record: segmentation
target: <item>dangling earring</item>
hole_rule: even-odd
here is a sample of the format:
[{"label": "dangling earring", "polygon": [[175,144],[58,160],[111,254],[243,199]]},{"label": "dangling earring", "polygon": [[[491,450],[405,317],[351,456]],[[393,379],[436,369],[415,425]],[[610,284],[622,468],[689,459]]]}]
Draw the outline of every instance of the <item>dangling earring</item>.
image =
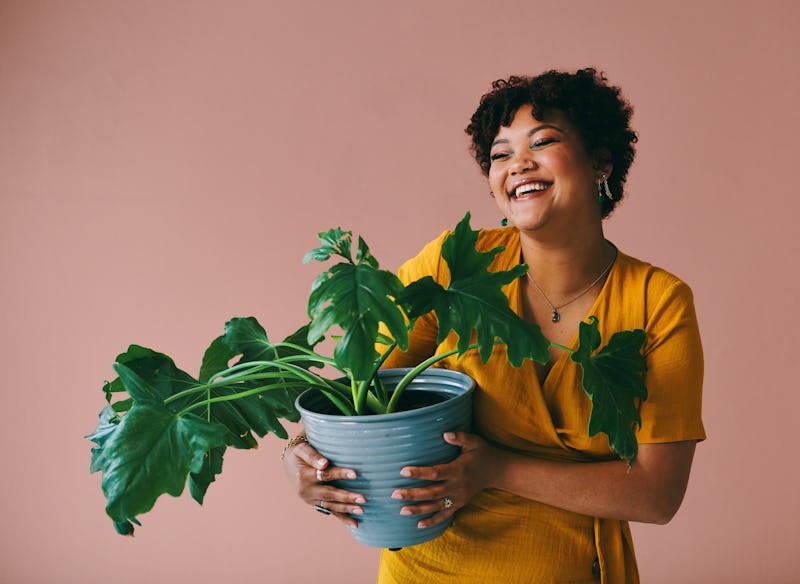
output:
[{"label": "dangling earring", "polygon": [[608,184],[606,174],[601,175],[601,180],[597,183],[598,187],[598,202],[602,202],[604,196],[609,200],[614,200]]},{"label": "dangling earring", "polygon": [[500,224],[503,228],[504,227],[508,225],[508,219],[505,217],[503,217],[500,222]]}]

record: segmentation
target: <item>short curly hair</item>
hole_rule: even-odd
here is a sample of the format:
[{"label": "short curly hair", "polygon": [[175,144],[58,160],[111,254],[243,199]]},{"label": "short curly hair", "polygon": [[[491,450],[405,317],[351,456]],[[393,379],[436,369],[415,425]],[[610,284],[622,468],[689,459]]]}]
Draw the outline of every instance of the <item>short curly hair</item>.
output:
[{"label": "short curly hair", "polygon": [[489,174],[491,146],[501,126],[508,126],[516,112],[522,105],[531,105],[534,117],[540,121],[548,109],[560,110],[577,129],[590,156],[600,164],[611,162],[613,169],[608,181],[614,200],[603,197],[602,216],[606,218],[623,197],[626,178],[635,155],[635,147],[638,137],[629,124],[634,109],[623,96],[619,87],[610,85],[604,74],[593,68],[585,68],[572,72],[550,70],[535,77],[515,76],[493,82],[491,91],[482,96],[480,103],[465,131],[472,139],[470,150],[485,175]]}]

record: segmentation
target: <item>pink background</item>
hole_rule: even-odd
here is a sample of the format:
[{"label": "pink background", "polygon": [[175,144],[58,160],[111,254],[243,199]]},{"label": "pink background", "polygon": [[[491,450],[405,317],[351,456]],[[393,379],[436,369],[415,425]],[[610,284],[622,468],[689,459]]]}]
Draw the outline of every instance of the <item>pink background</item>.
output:
[{"label": "pink background", "polygon": [[393,268],[471,209],[477,225],[496,225],[498,216],[462,131],[482,92],[497,77],[594,64],[605,70],[634,103],[641,142],[630,180],[630,198],[607,224],[607,234],[622,250],[668,268],[693,285],[706,351],[705,420],[710,439],[699,447],[685,505],[667,527],[634,525],[643,582],[800,582],[800,484],[794,430],[800,398],[792,365],[798,320],[797,145],[800,133],[799,12],[794,2],[594,2],[474,1],[198,2],[1,0],[0,5],[0,349],[3,365],[0,437],[4,446],[0,503],[0,582],[7,583],[196,582],[371,583],[378,553],[355,543],[341,526],[308,508],[290,493],[278,461],[283,442],[269,436],[258,452],[230,452],[220,481],[212,486],[203,510],[188,498],[160,500],[134,539],[118,538],[105,514],[98,476],[88,474],[90,444],[81,437],[93,430],[114,357],[133,341],[168,353],[185,369],[196,373],[202,351],[231,315],[256,315],[277,339],[303,322],[306,292],[318,268],[299,263],[320,230],[339,225],[362,232],[386,267]]}]

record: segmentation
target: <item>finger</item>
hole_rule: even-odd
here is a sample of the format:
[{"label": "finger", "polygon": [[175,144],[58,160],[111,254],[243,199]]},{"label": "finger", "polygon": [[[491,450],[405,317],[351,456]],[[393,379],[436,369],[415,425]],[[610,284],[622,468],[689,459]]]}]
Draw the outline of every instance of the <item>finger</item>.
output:
[{"label": "finger", "polygon": [[440,511],[429,517],[421,520],[418,522],[417,527],[421,529],[433,526],[446,520],[452,516],[454,512],[451,509],[446,511]]},{"label": "finger", "polygon": [[467,448],[474,446],[479,439],[473,434],[465,432],[445,432],[443,436],[444,441],[450,444]]},{"label": "finger", "polygon": [[320,499],[320,500],[311,501],[318,510],[328,511],[332,513],[355,515],[358,516],[363,514],[363,507],[355,503],[338,501],[334,500]]},{"label": "finger", "polygon": [[405,506],[400,510],[400,514],[405,516],[420,515],[431,515],[418,521],[418,528],[430,527],[447,519],[455,513],[457,506],[453,498],[449,497],[444,497],[439,499],[422,503],[417,505],[413,505]]},{"label": "finger", "polygon": [[439,481],[444,480],[448,477],[446,475],[447,469],[446,465],[438,465],[434,466],[423,467],[411,466],[405,467],[401,469],[400,474],[404,477],[408,478],[421,479],[433,481]]},{"label": "finger", "polygon": [[362,514],[363,510],[360,506],[366,502],[366,498],[362,494],[341,489],[328,485],[318,485],[304,493],[304,499],[311,505],[319,505],[338,512],[347,513]]},{"label": "finger", "polygon": [[316,469],[324,469],[329,465],[329,461],[307,443],[301,443],[294,447],[290,452],[294,456],[306,464]]},{"label": "finger", "polygon": [[399,500],[420,501],[426,502],[429,501],[442,499],[444,496],[443,486],[439,485],[431,485],[429,486],[405,489],[396,489],[391,493],[391,498]]},{"label": "finger", "polygon": [[353,480],[357,478],[357,474],[353,469],[341,468],[333,466],[330,466],[324,469],[318,468],[312,471],[313,478],[316,482],[323,483],[338,480]]}]

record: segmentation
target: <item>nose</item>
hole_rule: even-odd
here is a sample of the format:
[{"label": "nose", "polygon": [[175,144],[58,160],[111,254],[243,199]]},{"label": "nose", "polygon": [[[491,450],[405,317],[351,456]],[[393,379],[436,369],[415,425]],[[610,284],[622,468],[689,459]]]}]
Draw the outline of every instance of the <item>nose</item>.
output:
[{"label": "nose", "polygon": [[534,169],[536,165],[535,159],[532,151],[528,149],[525,149],[518,152],[514,153],[509,166],[509,171],[511,175],[521,174]]}]

